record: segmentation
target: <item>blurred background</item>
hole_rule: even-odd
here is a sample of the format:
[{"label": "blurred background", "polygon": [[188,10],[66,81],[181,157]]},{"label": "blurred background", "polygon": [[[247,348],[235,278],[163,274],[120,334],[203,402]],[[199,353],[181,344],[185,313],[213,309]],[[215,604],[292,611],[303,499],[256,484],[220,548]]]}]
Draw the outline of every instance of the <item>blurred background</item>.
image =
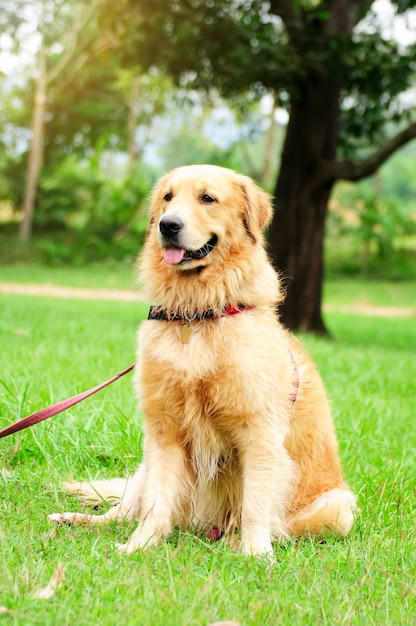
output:
[{"label": "blurred background", "polygon": [[416,1],[321,2],[312,0],[275,1],[123,0],[119,2],[64,0],[2,0],[0,11],[0,276],[11,266],[86,267],[96,263],[130,267],[144,239],[148,194],[157,177],[174,166],[193,163],[214,163],[248,174],[276,198],[276,219],[269,233],[270,251],[277,265],[299,285],[299,292],[289,287],[286,323],[293,328],[322,331],[324,327],[320,313],[323,280],[345,276],[399,281],[416,278],[416,125]]}]

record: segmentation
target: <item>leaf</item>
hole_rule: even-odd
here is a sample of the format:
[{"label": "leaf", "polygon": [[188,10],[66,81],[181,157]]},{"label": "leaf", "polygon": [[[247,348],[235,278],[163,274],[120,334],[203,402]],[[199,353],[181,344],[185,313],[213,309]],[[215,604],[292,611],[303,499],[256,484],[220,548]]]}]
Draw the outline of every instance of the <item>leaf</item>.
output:
[{"label": "leaf", "polygon": [[65,578],[64,570],[61,562],[59,562],[49,582],[46,587],[32,591],[32,596],[37,599],[48,599],[52,597],[57,589],[62,586],[63,582]]},{"label": "leaf", "polygon": [[209,626],[241,626],[241,624],[240,622],[232,621],[217,621],[208,625]]}]

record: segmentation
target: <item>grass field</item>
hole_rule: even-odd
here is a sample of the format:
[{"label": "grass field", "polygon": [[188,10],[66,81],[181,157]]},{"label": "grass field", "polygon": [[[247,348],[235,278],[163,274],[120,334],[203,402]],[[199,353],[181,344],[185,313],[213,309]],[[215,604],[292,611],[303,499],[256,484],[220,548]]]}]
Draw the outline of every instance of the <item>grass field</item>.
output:
[{"label": "grass field", "polygon": [[119,264],[95,264],[80,268],[66,267],[54,267],[50,268],[46,266],[21,264],[0,266],[0,282],[15,282],[25,284],[31,283],[38,284],[45,284],[74,287],[91,288],[103,288],[134,289],[138,287],[134,271],[134,260],[124,267]]},{"label": "grass field", "polygon": [[[9,611],[0,615],[3,624],[46,625],[100,625],[204,626],[219,620],[232,620],[244,626],[337,624],[410,626],[416,613],[415,465],[416,451],[415,405],[416,355],[416,324],[413,318],[376,318],[331,312],[326,318],[335,340],[301,337],[321,369],[333,407],[345,475],[360,499],[361,513],[349,537],[320,544],[309,540],[295,541],[276,549],[274,563],[233,554],[222,542],[212,543],[200,536],[176,532],[170,540],[154,551],[126,556],[114,551],[113,543],[126,540],[132,528],[124,524],[91,530],[50,526],[45,516],[52,511],[73,510],[76,503],[60,489],[59,482],[70,474],[77,478],[108,477],[133,472],[141,455],[141,429],[130,376],[63,414],[0,442],[0,605]],[[121,302],[64,300],[2,294],[0,300],[0,427],[37,409],[101,382],[134,361],[136,327],[147,311],[144,305]],[[49,600],[38,599],[33,591],[46,586],[60,562],[66,578]],[[377,304],[412,304],[415,289],[409,284],[393,295],[381,299]],[[99,271],[84,280],[83,286],[134,286],[116,279],[114,285],[101,283]],[[327,293],[328,302],[343,303],[347,291],[333,285]],[[68,272],[64,284],[80,286],[81,273]],[[350,294],[368,293],[364,285],[356,284]],[[0,269],[0,280],[17,280],[17,275],[5,277]]]}]

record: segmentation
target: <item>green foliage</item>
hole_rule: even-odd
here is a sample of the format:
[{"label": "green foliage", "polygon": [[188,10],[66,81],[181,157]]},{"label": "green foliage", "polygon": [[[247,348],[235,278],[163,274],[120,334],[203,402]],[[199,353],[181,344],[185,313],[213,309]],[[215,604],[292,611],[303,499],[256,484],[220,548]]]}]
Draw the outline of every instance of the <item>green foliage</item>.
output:
[{"label": "green foliage", "polygon": [[[348,205],[333,203],[328,218],[326,243],[327,271],[330,275],[335,272],[348,274],[361,273],[394,278],[409,278],[416,275],[416,223],[414,217],[406,211],[397,199],[382,199],[374,194],[374,189],[354,189],[348,196]],[[346,199],[344,194],[344,204]]]},{"label": "green foliage", "polygon": [[26,155],[20,155],[8,154],[5,149],[0,156],[0,201],[7,201],[15,210],[22,205],[25,179],[26,174],[25,169]]},{"label": "green foliage", "polygon": [[[399,204],[404,214],[411,216],[412,210],[416,205],[416,178],[415,174],[416,154],[416,143],[413,142],[404,147],[394,155],[384,164],[379,173],[378,182],[380,189],[380,194],[383,198],[396,199]],[[360,189],[365,185],[364,180],[357,189]],[[366,184],[371,186],[372,180],[371,178]]]},{"label": "green foliage", "polygon": [[[412,221],[408,220],[404,220],[396,204],[392,202],[388,203],[382,202],[374,194],[367,197],[362,197],[358,205],[358,224],[355,228],[358,240],[361,240],[367,255],[370,246],[374,243],[376,259],[381,261],[386,260],[393,249],[393,242],[399,235],[412,234],[408,232],[413,225]],[[364,260],[368,264],[368,258]]]},{"label": "green foliage", "polygon": [[[341,92],[342,110],[338,151],[341,158],[355,158],[388,135],[388,123],[406,120],[406,116],[414,107],[402,103],[397,97],[413,83],[416,66],[415,47],[403,45],[386,37],[377,14],[369,3],[348,2],[327,4],[320,2],[265,2],[185,0],[170,2],[163,0],[128,0],[128,22],[121,16],[119,26],[124,32],[123,58],[126,64],[134,64],[139,53],[143,68],[157,65],[174,77],[179,84],[209,90],[214,86],[228,97],[251,92],[261,95],[270,90],[276,91],[281,106],[302,98],[305,86],[311,83],[324,90],[330,85],[338,86]],[[396,2],[400,13],[414,7],[413,2]],[[365,18],[367,22],[367,28],[357,28]],[[142,20],[147,24],[145,29],[138,27]],[[161,38],[166,45],[158,45]],[[327,21],[333,25],[327,29]]]},{"label": "green foliage", "polygon": [[[353,39],[349,53],[344,57],[343,103],[341,109],[341,118],[339,148],[339,156],[343,159],[352,159],[357,157],[363,149],[372,149],[374,145],[383,141],[384,136],[388,135],[390,128],[409,121],[414,115],[413,107],[398,99],[398,95],[406,90],[414,79],[416,68],[416,46],[410,46],[404,51],[400,42],[385,39],[382,33],[377,30],[370,33],[361,33]],[[379,27],[376,19],[375,28]]]},{"label": "green foliage", "polygon": [[393,4],[397,7],[397,10],[399,14],[404,13],[410,9],[415,8],[416,6],[416,1],[414,0],[393,0]]},{"label": "green foliage", "polygon": [[409,144],[396,153],[379,171],[375,176],[355,184],[343,182],[338,184],[334,192],[327,221],[326,252],[328,273],[343,273],[354,274],[362,272],[379,277],[383,276],[398,279],[416,277],[416,180],[414,174],[414,165],[416,157],[416,145]]},{"label": "green foliage", "polygon": [[99,165],[97,156],[89,160],[80,161],[74,156],[69,156],[54,169],[45,170],[41,178],[35,213],[35,229],[38,235],[43,235],[38,242],[46,262],[55,264],[72,262],[85,263],[94,260],[107,258],[117,260],[122,260],[136,254],[141,246],[147,226],[147,219],[144,204],[153,181],[150,172],[140,168],[116,175],[103,167]]},{"label": "green foliage", "polygon": [[168,169],[184,165],[209,163],[215,165],[228,166],[233,167],[230,162],[232,151],[232,146],[226,149],[221,148],[216,145],[203,136],[202,133],[185,131],[173,136],[159,151],[165,166]]},{"label": "green foliage", "polygon": [[[5,32],[11,35],[16,46],[22,48],[22,64],[32,57],[28,68],[19,67],[18,81],[12,74],[0,83],[0,137],[9,151],[12,143],[18,144],[18,153],[27,144],[33,109],[34,87],[34,78],[39,72],[35,45],[39,47],[42,39],[46,45],[47,111],[45,118],[44,164],[48,167],[53,167],[68,153],[83,156],[105,138],[108,146],[120,150],[125,150],[128,142],[127,136],[128,94],[125,83],[119,78],[127,72],[122,70],[118,53],[119,43],[99,21],[105,2],[83,3],[78,0],[58,1],[33,0],[33,16],[25,8],[25,2],[12,3],[6,0],[7,8],[4,14]],[[10,11],[17,13],[19,21],[14,25],[16,19]],[[35,30],[36,39],[31,34]]]}]

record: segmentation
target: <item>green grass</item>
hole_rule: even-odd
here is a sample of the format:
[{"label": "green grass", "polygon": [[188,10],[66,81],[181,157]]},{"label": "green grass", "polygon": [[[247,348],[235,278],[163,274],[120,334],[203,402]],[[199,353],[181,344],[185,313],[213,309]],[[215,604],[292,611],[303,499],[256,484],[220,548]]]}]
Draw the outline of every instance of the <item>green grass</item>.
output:
[{"label": "green grass", "polygon": [[93,264],[79,268],[75,267],[49,267],[37,264],[0,265],[0,282],[13,282],[25,284],[43,284],[85,288],[137,289],[137,282],[134,270],[134,260],[125,265],[113,263]]},{"label": "green grass", "polygon": [[366,304],[377,306],[391,306],[416,307],[416,289],[414,280],[393,281],[381,280],[362,280],[343,278],[329,279],[324,283],[324,303],[336,305]]},{"label": "green grass", "polygon": [[[0,603],[12,612],[0,616],[4,624],[102,626],[127,625],[176,626],[204,626],[218,620],[234,620],[245,626],[329,624],[410,626],[416,611],[415,469],[416,437],[414,410],[416,367],[416,324],[412,318],[381,319],[333,313],[326,318],[335,340],[301,337],[321,369],[333,407],[345,475],[359,498],[362,512],[349,537],[321,544],[307,540],[292,542],[276,550],[274,564],[233,554],[220,542],[214,543],[193,534],[175,532],[171,539],[155,550],[128,556],[117,553],[112,547],[115,541],[124,541],[132,530],[126,524],[91,530],[50,526],[45,517],[50,511],[74,510],[75,501],[60,490],[59,483],[70,474],[76,477],[108,477],[133,472],[140,459],[142,435],[130,376],[59,416],[0,442]],[[147,308],[133,303],[79,301],[0,295],[0,426],[95,384],[126,367],[134,360],[136,328]],[[65,582],[50,600],[35,600],[31,591],[46,585],[59,561],[65,569]],[[79,278],[68,276],[68,285]]]}]

